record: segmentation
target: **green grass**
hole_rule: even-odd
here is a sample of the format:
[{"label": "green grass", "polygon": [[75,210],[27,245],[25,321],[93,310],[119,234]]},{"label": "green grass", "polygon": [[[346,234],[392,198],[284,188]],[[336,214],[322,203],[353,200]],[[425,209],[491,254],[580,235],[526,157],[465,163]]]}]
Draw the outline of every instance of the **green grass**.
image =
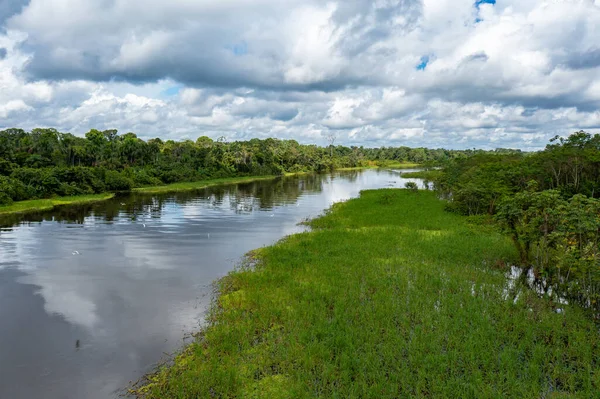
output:
[{"label": "green grass", "polygon": [[355,170],[372,169],[385,168],[383,169],[396,168],[416,168],[420,166],[420,164],[409,162],[384,161],[383,161],[369,161],[369,165],[365,166],[338,168],[334,171],[348,171]]},{"label": "green grass", "polygon": [[407,172],[403,172],[402,175],[403,178],[419,178],[424,179],[429,181],[433,181],[434,180],[441,175],[442,172],[439,170],[421,170],[423,171]]},{"label": "green grass", "polygon": [[445,212],[433,193],[402,190],[364,191],[360,198],[336,205],[324,216],[311,222],[314,231],[289,237],[272,246],[258,250],[248,258],[255,267],[242,267],[218,282],[220,296],[215,302],[206,327],[195,342],[185,348],[169,367],[163,367],[135,392],[146,398],[394,398],[415,397],[450,398],[596,398],[600,389],[598,329],[583,310],[567,305],[563,314],[554,313],[552,303],[524,289],[515,301],[503,299],[504,275],[498,266],[517,257],[507,237],[467,222],[463,217]]},{"label": "green grass", "polygon": [[247,177],[239,177],[227,178],[213,179],[194,182],[184,182],[176,183],[160,186],[142,187],[133,189],[134,192],[147,193],[151,194],[172,192],[189,191],[217,185],[234,184],[263,180],[267,180],[275,178],[277,176],[249,176]]},{"label": "green grass", "polygon": [[106,200],[114,197],[115,193],[104,193],[102,194],[97,194],[55,198],[34,200],[20,201],[7,206],[0,206],[0,214],[21,213],[50,210],[57,206],[81,204]]},{"label": "green grass", "polygon": [[406,162],[386,161],[379,162],[381,168],[416,168],[420,166],[420,164],[411,162]]}]

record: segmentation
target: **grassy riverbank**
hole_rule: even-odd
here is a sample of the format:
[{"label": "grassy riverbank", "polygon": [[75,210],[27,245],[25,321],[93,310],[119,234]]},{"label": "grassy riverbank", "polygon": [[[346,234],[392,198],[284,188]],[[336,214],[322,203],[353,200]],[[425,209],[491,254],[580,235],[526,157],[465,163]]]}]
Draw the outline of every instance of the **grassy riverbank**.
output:
[{"label": "grassy riverbank", "polygon": [[402,173],[402,177],[407,178],[418,178],[430,181],[434,180],[440,176],[442,172],[441,170],[437,170],[431,169],[433,170],[426,170],[411,172],[404,172]]},{"label": "grassy riverbank", "polygon": [[386,161],[370,161],[368,166],[353,167],[341,168],[336,169],[336,171],[349,171],[353,170],[374,169],[405,169],[416,168],[420,166],[420,164],[408,162]]},{"label": "grassy riverbank", "polygon": [[[97,194],[34,200],[19,201],[7,206],[0,206],[0,214],[25,213],[50,210],[59,205],[75,205],[85,203],[102,201],[114,197],[115,193],[103,193]],[[134,188],[132,192],[148,194],[155,194],[196,190],[212,186],[232,184],[247,183],[262,180],[268,180],[276,178],[277,176],[268,175],[266,176],[251,176],[211,179],[193,182],[182,182],[158,186],[153,186]],[[285,176],[292,176],[297,175],[310,174],[310,172],[300,172],[298,173],[286,173]],[[402,165],[407,168],[416,166],[416,164],[405,163],[403,164],[394,164],[394,168],[398,165]],[[361,167],[359,168],[344,168],[338,171],[367,169],[370,167]]]},{"label": "grassy riverbank", "polygon": [[97,194],[77,196],[67,197],[60,197],[49,199],[44,199],[20,201],[7,206],[0,206],[0,215],[4,214],[19,213],[24,213],[50,210],[57,206],[68,205],[75,205],[106,200],[114,197],[115,193],[103,193],[101,194]]},{"label": "grassy riverbank", "polygon": [[[29,200],[16,202],[7,206],[0,206],[0,214],[23,213],[50,210],[59,205],[74,205],[93,202],[103,201],[114,197],[115,193],[102,193],[98,194],[64,197],[60,197],[48,199]],[[173,192],[189,191],[218,185],[233,184],[272,179],[276,176],[252,176],[250,177],[240,177],[215,179],[193,182],[185,182],[159,186],[136,188],[131,191],[135,192],[153,194]]]},{"label": "grassy riverbank", "polygon": [[490,230],[468,224],[464,218],[445,212],[433,193],[402,190],[364,191],[360,198],[335,205],[327,215],[311,222],[314,231],[291,236],[272,246],[255,251],[251,256],[254,267],[242,268],[218,282],[221,295],[215,303],[204,332],[174,360],[173,366],[162,368],[136,394],[149,398],[241,397],[245,398],[380,397],[423,397],[474,398],[505,397],[595,397],[600,387],[599,359],[600,339],[594,323],[577,307],[565,306],[562,313],[555,312],[552,303],[525,290],[506,296],[503,263],[516,257],[509,239]]},{"label": "grassy riverbank", "polygon": [[194,182],[182,182],[159,186],[143,187],[133,189],[133,192],[145,193],[150,194],[174,192],[189,191],[204,188],[211,186],[230,184],[236,184],[240,183],[274,179],[277,176],[247,176],[245,177],[239,177],[215,179],[206,180]]},{"label": "grassy riverbank", "polygon": [[386,161],[382,162],[381,162],[379,167],[384,168],[397,168],[401,169],[406,168],[416,168],[420,166],[422,166],[421,165],[417,163],[407,162]]}]

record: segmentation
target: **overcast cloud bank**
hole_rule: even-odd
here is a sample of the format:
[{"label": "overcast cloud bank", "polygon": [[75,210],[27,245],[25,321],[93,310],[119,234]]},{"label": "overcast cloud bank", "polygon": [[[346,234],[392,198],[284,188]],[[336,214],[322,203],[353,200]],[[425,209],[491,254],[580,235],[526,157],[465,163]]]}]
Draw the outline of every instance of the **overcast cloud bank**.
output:
[{"label": "overcast cloud bank", "polygon": [[600,0],[422,0],[268,1],[221,0],[197,2],[186,0],[159,1],[153,0],[4,0],[0,6],[0,128],[48,126],[80,135],[91,128],[133,131],[143,138],[194,139],[200,135],[225,136],[228,140],[271,137],[326,144],[324,137],[334,131],[340,144],[374,146],[417,146],[459,148],[515,147],[532,150],[543,147],[550,137],[582,129],[595,132],[600,126]]}]

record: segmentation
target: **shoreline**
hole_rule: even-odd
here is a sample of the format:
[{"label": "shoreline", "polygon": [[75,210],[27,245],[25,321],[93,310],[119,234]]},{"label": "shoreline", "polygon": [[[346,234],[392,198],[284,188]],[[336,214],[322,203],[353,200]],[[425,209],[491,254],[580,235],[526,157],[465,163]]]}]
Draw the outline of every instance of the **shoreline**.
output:
[{"label": "shoreline", "polygon": [[15,214],[24,214],[52,210],[57,207],[61,206],[87,204],[92,203],[105,201],[113,198],[117,193],[104,193],[87,195],[63,197],[59,197],[47,199],[42,199],[19,201],[7,206],[0,207],[0,216]]},{"label": "shoreline", "polygon": [[[96,194],[75,196],[19,201],[7,206],[0,206],[0,216],[15,214],[24,214],[51,210],[59,206],[77,205],[105,201],[114,198],[117,193],[111,192]],[[155,186],[134,188],[129,192],[132,194],[156,194],[174,192],[192,191],[212,186],[236,184],[255,181],[275,179],[280,176],[274,176],[257,176],[226,178],[206,180],[194,182],[184,182],[174,183],[162,186]]]},{"label": "shoreline", "polygon": [[139,398],[254,397],[314,397],[316,391],[322,397],[397,397],[420,396],[453,397],[485,392],[486,396],[539,397],[548,389],[538,381],[549,381],[550,386],[560,386],[566,394],[596,393],[600,383],[592,376],[600,371],[580,366],[592,364],[593,351],[600,343],[594,324],[580,307],[566,305],[560,315],[555,312],[553,303],[517,286],[507,301],[504,297],[505,270],[500,266],[517,258],[509,237],[468,223],[468,218],[444,211],[444,203],[428,191],[385,189],[362,191],[360,197],[334,205],[325,215],[310,221],[311,231],[287,236],[276,243],[250,252],[242,266],[215,282],[218,294],[208,312],[209,316],[193,342],[181,348],[169,364],[158,367],[128,391]]},{"label": "shoreline", "polygon": [[385,170],[394,169],[409,169],[420,168],[421,164],[409,162],[395,162],[385,163],[378,165],[373,165],[357,167],[347,167],[335,169],[335,171],[348,171],[368,169],[387,169]]},{"label": "shoreline", "polygon": [[407,178],[417,178],[426,180],[431,181],[433,181],[440,177],[442,173],[438,170],[421,170],[423,171],[410,172],[406,172],[402,173],[402,177]]},{"label": "shoreline", "polygon": [[250,183],[256,181],[277,179],[276,178],[284,176],[269,175],[264,176],[249,176],[241,177],[223,178],[204,180],[193,182],[180,182],[159,186],[140,187],[132,189],[130,193],[149,194],[171,193],[191,191],[208,187],[222,185],[230,185],[244,183]]},{"label": "shoreline", "polygon": [[[307,175],[316,172],[288,172],[283,175],[247,176],[204,180],[193,182],[180,182],[159,186],[138,187],[131,190],[130,194],[156,194],[192,191],[214,186],[247,183],[264,180],[270,180],[283,177]],[[114,198],[117,193],[106,192],[105,193],[86,195],[19,201],[7,206],[0,206],[0,216],[15,214],[25,214],[51,210],[59,206],[63,206],[85,204],[104,201]],[[332,172],[341,171],[359,170],[380,168],[397,167],[403,166],[408,168],[417,166],[417,164],[408,163],[404,164],[395,164],[391,166],[370,166],[350,168],[341,168]]]}]

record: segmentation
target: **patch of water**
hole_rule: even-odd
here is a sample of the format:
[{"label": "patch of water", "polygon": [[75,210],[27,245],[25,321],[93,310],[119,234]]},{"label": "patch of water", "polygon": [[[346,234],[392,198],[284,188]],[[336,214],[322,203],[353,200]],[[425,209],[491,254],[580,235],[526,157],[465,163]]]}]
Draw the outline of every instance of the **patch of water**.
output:
[{"label": "patch of water", "polygon": [[[555,295],[553,287],[544,279],[536,279],[535,275],[532,268],[528,268],[526,271],[520,267],[512,265],[505,275],[506,279],[506,283],[502,290],[502,298],[506,301],[510,299],[516,304],[519,298],[522,293],[521,288],[523,284],[529,289],[535,292],[538,296],[542,297],[546,296],[551,299],[557,304],[564,305],[568,305],[569,301],[564,297]],[[564,313],[564,309],[560,308],[555,308],[556,313]]]}]

